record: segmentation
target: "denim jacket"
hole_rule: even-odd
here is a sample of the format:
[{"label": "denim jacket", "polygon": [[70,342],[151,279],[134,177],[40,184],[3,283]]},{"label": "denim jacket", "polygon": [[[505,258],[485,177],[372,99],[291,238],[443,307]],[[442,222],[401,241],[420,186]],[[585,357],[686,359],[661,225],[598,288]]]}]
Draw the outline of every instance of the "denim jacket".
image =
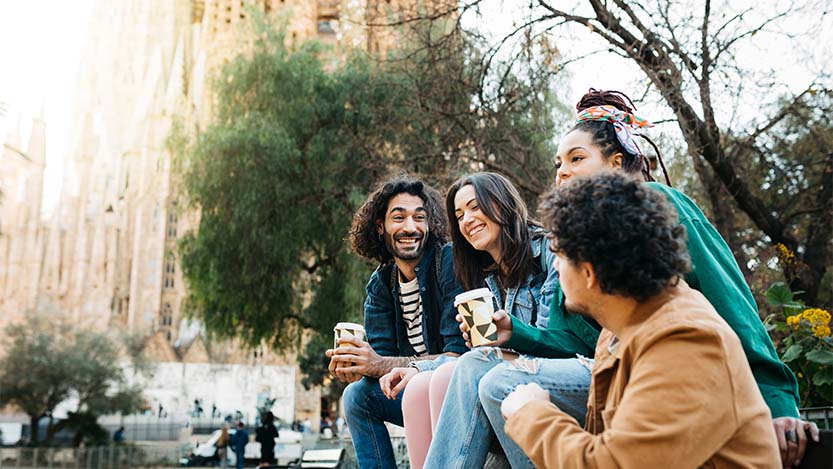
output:
[{"label": "denim jacket", "polygon": [[[426,246],[422,257],[415,270],[419,285],[422,305],[423,338],[428,354],[437,354],[451,352],[462,354],[468,350],[458,327],[454,299],[462,290],[455,277],[450,242],[438,250],[432,245]],[[398,270],[394,261],[379,266],[371,276],[366,288],[367,297],[364,304],[365,326],[368,341],[375,352],[382,356],[415,356],[416,352],[408,340],[405,322],[402,317],[399,292]],[[438,279],[434,256],[439,252],[441,257]]]},{"label": "denim jacket", "polygon": [[[529,275],[519,287],[507,288],[505,301],[499,289],[495,274],[490,274],[485,280],[487,285],[494,296],[493,300],[495,309],[504,309],[509,315],[526,324],[543,329],[548,328],[550,309],[550,305],[558,288],[558,276],[554,266],[554,255],[549,249],[549,242],[543,230],[537,229],[530,229],[531,246],[535,263],[539,268]],[[420,371],[427,371],[435,369],[444,363],[454,359],[454,357],[442,356],[430,361],[419,361],[413,365]]]},{"label": "denim jacket", "polygon": [[554,255],[549,249],[549,241],[541,229],[530,229],[531,246],[533,255],[537,268],[533,273],[529,274],[523,283],[519,286],[505,289],[505,299],[499,288],[495,273],[490,274],[485,280],[493,295],[495,309],[503,309],[510,315],[527,324],[546,329],[548,324],[550,306],[554,296],[555,287],[558,281],[558,276],[554,266]]}]

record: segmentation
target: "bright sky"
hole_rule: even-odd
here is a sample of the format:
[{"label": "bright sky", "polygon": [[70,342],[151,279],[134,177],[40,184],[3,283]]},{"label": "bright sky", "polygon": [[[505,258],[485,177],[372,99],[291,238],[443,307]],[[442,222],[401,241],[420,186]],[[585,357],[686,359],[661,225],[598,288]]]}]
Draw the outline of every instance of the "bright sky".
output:
[{"label": "bright sky", "polygon": [[72,104],[77,69],[82,55],[92,4],[92,0],[0,0],[0,102],[5,103],[5,114],[0,116],[0,141],[5,141],[5,134],[16,131],[18,124],[23,129],[22,146],[28,145],[28,135],[32,119],[43,111],[46,123],[47,140],[46,147],[47,157],[45,204],[49,208],[56,202],[59,195],[63,160],[69,152]]},{"label": "bright sky", "polygon": [[[93,0],[0,0],[0,102],[5,103],[5,115],[0,115],[0,141],[19,124],[23,131],[23,146],[27,144],[31,119],[44,111],[47,125],[47,164],[44,200],[47,211],[55,204],[59,195],[63,161],[70,153],[73,91],[92,9]],[[833,49],[820,45],[833,43],[833,26],[828,15],[820,19],[828,24],[818,38],[803,42],[803,51],[788,50],[784,41],[758,38],[742,50],[745,61],[772,67],[777,70],[778,80],[784,84],[780,91],[803,89],[817,72],[810,64],[833,63]],[[573,103],[590,87],[624,90],[635,97],[644,89],[639,85],[642,75],[633,64],[609,54],[601,54],[584,60],[568,67],[570,89],[560,94]],[[484,18],[472,20],[496,35],[512,28],[512,17],[518,15],[515,1],[492,0],[483,7]],[[556,45],[570,55],[581,55],[600,47],[602,41],[581,31]],[[819,19],[805,17],[791,21],[798,30]],[[655,118],[658,112],[649,105],[639,109],[648,118]],[[799,61],[807,57],[814,57],[812,61]]]},{"label": "bright sky", "polygon": [[[830,11],[823,11],[820,2],[812,6],[812,0],[804,0],[798,4],[808,5],[802,10],[796,11],[777,23],[779,30],[790,34],[803,35],[799,41],[784,40],[784,35],[773,33],[774,27],[737,43],[735,58],[740,66],[773,79],[778,85],[765,91],[770,94],[799,93],[805,89],[821,71],[827,74],[826,87],[833,86],[833,69],[829,64],[833,63],[833,48],[826,46],[833,43],[833,16]],[[565,70],[570,75],[569,90],[560,95],[573,105],[589,88],[621,90],[636,100],[645,91],[647,78],[633,62],[610,53],[602,52],[569,64]],[[516,0],[485,0],[480,6],[483,18],[474,18],[473,14],[464,24],[486,29],[497,37],[502,37],[524,21]],[[580,57],[609,47],[608,43],[596,34],[591,34],[582,26],[574,25],[568,33],[557,29],[555,45],[566,58]],[[745,16],[749,24],[758,24],[763,18],[754,14],[772,16],[775,8],[781,9],[787,4],[780,0],[769,0],[761,4],[756,0],[733,0],[729,4],[733,12],[737,13],[751,7],[753,11]],[[555,1],[557,6],[578,15],[594,16],[584,1]],[[650,104],[639,105],[639,113],[650,120],[660,119],[659,114],[668,113],[664,102],[660,107]],[[716,112],[727,119],[731,116],[732,104],[716,98]],[[716,23],[726,9],[725,2],[714,2],[712,17]],[[703,7],[701,0],[679,0],[679,5],[689,1],[693,12],[700,13]],[[742,117],[748,120],[754,117],[757,109],[752,102]],[[662,131],[679,132],[676,123],[667,123]],[[750,79],[761,78],[745,75],[745,92],[749,93]],[[739,87],[741,83],[730,80],[730,87]],[[724,126],[728,122],[717,122]],[[719,91],[713,88],[713,95]]]}]

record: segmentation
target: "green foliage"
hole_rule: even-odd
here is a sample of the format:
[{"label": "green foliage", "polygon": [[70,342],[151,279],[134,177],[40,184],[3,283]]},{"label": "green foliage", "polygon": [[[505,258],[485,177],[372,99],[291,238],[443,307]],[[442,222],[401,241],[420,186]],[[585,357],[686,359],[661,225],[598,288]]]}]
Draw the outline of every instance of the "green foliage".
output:
[{"label": "green foliage", "polygon": [[803,302],[793,297],[799,292],[793,292],[783,283],[775,283],[765,293],[768,304],[783,311],[769,316],[767,320],[768,328],[773,336],[782,361],[792,368],[798,380],[802,407],[824,406],[833,404],[833,340],[830,328],[831,315],[828,311],[817,308],[807,308]]},{"label": "green foliage", "polygon": [[[329,318],[343,313],[349,266],[344,264],[344,237],[355,207],[351,194],[369,187],[381,168],[375,166],[383,158],[378,149],[356,145],[352,134],[356,128],[373,128],[385,116],[368,112],[364,108],[393,100],[369,67],[356,66],[335,77],[324,71],[318,46],[308,45],[290,56],[285,49],[258,49],[251,58],[240,57],[225,68],[219,92],[218,118],[199,139],[191,155],[186,182],[191,201],[202,210],[198,231],[185,236],[181,246],[184,271],[189,281],[192,304],[212,334],[229,337],[236,336],[253,345],[266,342],[278,351],[299,346],[300,330],[316,325],[316,318]],[[313,285],[322,285],[328,292],[327,302],[313,296],[311,304],[307,293]],[[360,274],[367,275],[366,266]]]},{"label": "green foliage", "polygon": [[798,301],[794,300],[794,295],[800,293],[791,291],[789,287],[784,282],[776,282],[766,291],[765,296],[768,304],[779,308],[783,308],[788,311],[792,311],[796,309],[800,309],[804,307],[804,304]]},{"label": "green foliage", "polygon": [[[833,126],[828,117],[833,110],[833,91],[825,89],[810,89],[798,98],[782,99],[771,110],[772,114],[785,116],[755,139],[732,135],[727,140],[731,158],[758,198],[779,218],[790,234],[798,241],[797,245],[776,245],[780,259],[781,272],[791,288],[805,290],[803,297],[812,304],[830,308],[833,304],[830,272],[833,262],[830,239],[833,220],[831,171],[833,171]],[[765,240],[745,218],[737,216],[738,238],[748,240],[745,247],[753,253],[753,258],[765,257],[765,250],[772,245],[771,241]]]},{"label": "green foliage", "polygon": [[[15,404],[29,416],[34,430],[38,418],[50,412],[61,402],[68,398],[71,391],[71,369],[64,359],[64,353],[70,345],[65,337],[49,332],[48,322],[38,317],[31,317],[27,323],[11,325],[6,328],[5,335],[10,342],[7,346],[5,355],[0,363],[0,405]],[[38,435],[33,431],[33,443],[37,443]]]},{"label": "green foliage", "polygon": [[380,178],[404,170],[442,187],[461,173],[480,169],[507,170],[532,204],[552,178],[552,122],[550,85],[540,73],[533,82],[503,75],[502,94],[483,88],[477,48],[466,41],[449,41],[444,49],[408,50],[409,58],[381,63],[355,53],[335,62],[322,45],[310,41],[291,49],[286,46],[284,29],[263,23],[257,26],[254,50],[227,63],[213,84],[217,97],[216,118],[201,134],[185,140],[180,126],[169,142],[182,158],[183,182],[192,207],[200,211],[199,228],[184,237],[179,247],[185,276],[189,284],[188,312],[202,320],[211,335],[240,338],[252,347],[264,343],[276,350],[298,350],[307,336],[307,356],[301,361],[311,384],[321,383],[327,375],[323,360],[336,321],[361,320],[364,287],[373,267],[350,252],[345,238],[354,213]]},{"label": "green foliage", "polygon": [[[51,413],[56,406],[72,396],[78,400],[78,406],[67,421],[59,424],[76,430],[76,445],[84,441],[86,436],[94,437],[102,431],[96,422],[98,415],[118,412],[129,413],[139,409],[143,401],[140,389],[128,386],[119,363],[118,351],[114,342],[106,335],[90,331],[75,331],[68,325],[47,320],[36,315],[28,318],[27,322],[8,326],[4,334],[10,338],[5,354],[0,362],[0,405],[13,404],[19,406],[30,418],[33,429],[40,417]],[[37,443],[38,435],[33,435],[33,443]]]}]

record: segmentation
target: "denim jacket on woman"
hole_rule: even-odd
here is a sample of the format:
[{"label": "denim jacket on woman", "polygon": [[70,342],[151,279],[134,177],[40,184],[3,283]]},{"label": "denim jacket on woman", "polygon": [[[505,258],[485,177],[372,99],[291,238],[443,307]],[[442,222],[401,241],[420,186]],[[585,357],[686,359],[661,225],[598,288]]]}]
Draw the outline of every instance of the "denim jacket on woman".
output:
[{"label": "denim jacket on woman", "polygon": [[494,296],[493,301],[496,310],[503,309],[510,315],[527,324],[541,328],[546,330],[548,323],[550,306],[552,302],[558,278],[554,265],[554,255],[549,249],[549,240],[543,230],[530,228],[531,246],[535,265],[522,284],[518,286],[507,288],[504,296],[499,287],[495,272],[485,278],[488,287]]}]

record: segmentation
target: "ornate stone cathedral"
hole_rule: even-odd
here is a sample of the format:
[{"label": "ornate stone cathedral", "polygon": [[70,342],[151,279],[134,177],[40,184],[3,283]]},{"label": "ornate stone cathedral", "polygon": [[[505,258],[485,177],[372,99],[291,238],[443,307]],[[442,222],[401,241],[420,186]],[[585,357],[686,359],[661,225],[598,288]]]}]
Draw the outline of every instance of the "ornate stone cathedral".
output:
[{"label": "ornate stone cathedral", "polygon": [[[197,128],[206,125],[212,114],[211,74],[228,59],[247,49],[252,37],[248,22],[253,11],[289,18],[287,40],[297,41],[315,37],[340,47],[357,47],[382,54],[392,42],[390,30],[371,25],[401,2],[386,0],[124,0],[99,2],[94,9],[76,89],[72,148],[66,161],[59,201],[49,219],[41,219],[47,124],[35,118],[26,146],[15,133],[5,136],[0,171],[0,327],[34,312],[61,316],[82,327],[138,333],[147,338],[146,352],[158,363],[227,364],[281,367],[296,391],[295,416],[318,421],[318,394],[301,392],[300,377],[294,357],[280,357],[263,350],[247,350],[232,344],[204,344],[198,327],[184,322],[181,310],[186,291],[176,251],[178,237],[196,225],[195,214],[183,210],[167,142],[174,121]],[[194,396],[182,394],[177,399],[189,403]]]}]

